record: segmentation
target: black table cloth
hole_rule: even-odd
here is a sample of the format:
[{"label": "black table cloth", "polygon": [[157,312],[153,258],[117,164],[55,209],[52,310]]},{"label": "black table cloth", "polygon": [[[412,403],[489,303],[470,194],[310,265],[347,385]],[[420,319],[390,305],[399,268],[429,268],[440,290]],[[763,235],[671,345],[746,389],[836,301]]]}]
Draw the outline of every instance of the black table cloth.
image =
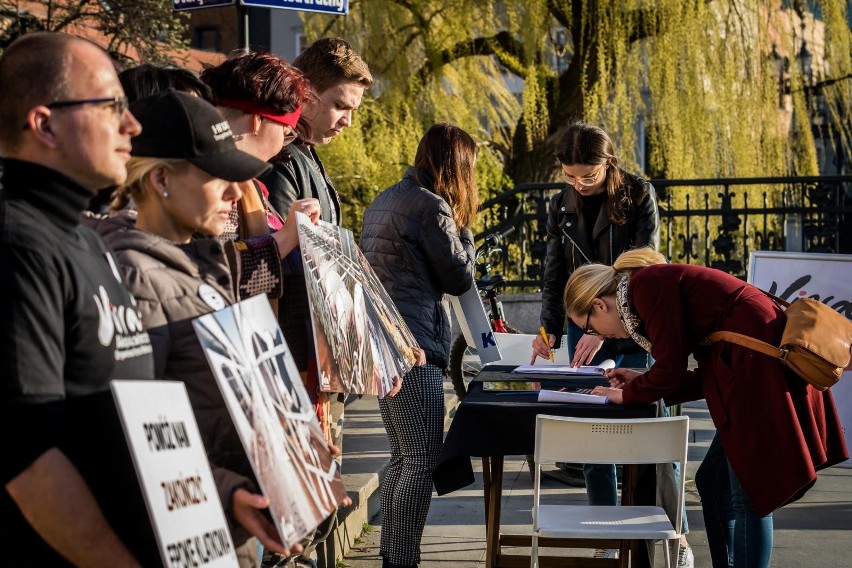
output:
[{"label": "black table cloth", "polygon": [[445,440],[439,462],[433,473],[434,483],[437,493],[443,495],[470,485],[475,482],[470,457],[484,457],[534,454],[535,419],[538,414],[579,417],[623,419],[657,417],[657,405],[628,406],[573,403],[538,403],[537,392],[506,395],[481,390],[483,381],[508,381],[529,380],[542,382],[543,388],[588,388],[608,384],[604,377],[584,375],[572,376],[541,374],[520,374],[511,372],[516,366],[491,366],[484,368],[470,384],[468,395],[458,407]]}]

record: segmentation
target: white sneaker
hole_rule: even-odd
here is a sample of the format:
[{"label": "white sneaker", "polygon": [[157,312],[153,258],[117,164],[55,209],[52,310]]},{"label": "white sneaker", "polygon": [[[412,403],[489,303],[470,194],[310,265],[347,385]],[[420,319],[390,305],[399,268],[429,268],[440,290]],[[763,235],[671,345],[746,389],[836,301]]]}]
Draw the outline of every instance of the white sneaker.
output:
[{"label": "white sneaker", "polygon": [[617,559],[619,555],[619,551],[615,549],[595,549],[593,558],[598,559]]},{"label": "white sneaker", "polygon": [[690,546],[681,546],[678,555],[676,564],[677,568],[694,568],[694,556]]}]

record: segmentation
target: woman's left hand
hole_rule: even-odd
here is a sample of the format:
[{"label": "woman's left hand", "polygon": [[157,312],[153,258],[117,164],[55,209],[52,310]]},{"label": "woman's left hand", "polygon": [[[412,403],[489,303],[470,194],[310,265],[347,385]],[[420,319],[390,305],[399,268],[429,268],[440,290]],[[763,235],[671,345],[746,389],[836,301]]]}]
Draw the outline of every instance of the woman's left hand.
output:
[{"label": "woman's left hand", "polygon": [[277,243],[279,255],[283,260],[299,243],[298,234],[298,224],[295,217],[297,212],[307,215],[312,223],[316,224],[320,221],[321,215],[321,211],[319,201],[314,198],[308,198],[297,200],[292,203],[282,229],[277,231],[272,234]]},{"label": "woman's left hand", "polygon": [[275,527],[261,511],[269,506],[269,501],[267,497],[261,494],[252,493],[243,488],[238,488],[232,495],[231,511],[235,520],[252,535],[256,537],[264,547],[274,552],[286,556],[303,551],[301,545],[297,544],[291,549],[287,549],[282,543]]},{"label": "woman's left hand", "polygon": [[598,386],[593,389],[591,394],[595,395],[606,396],[609,401],[614,404],[623,404],[623,393],[622,389]]},{"label": "woman's left hand", "polygon": [[423,366],[426,362],[426,358],[424,350],[418,347],[413,347],[412,350],[416,360],[414,364],[415,367]]},{"label": "woman's left hand", "polygon": [[387,394],[388,397],[392,397],[396,395],[400,391],[402,387],[403,381],[402,377],[393,377],[393,387]]},{"label": "woman's left hand", "polygon": [[602,346],[604,338],[600,336],[594,335],[584,334],[578,341],[574,350],[574,356],[571,362],[571,367],[577,367],[589,364]]}]

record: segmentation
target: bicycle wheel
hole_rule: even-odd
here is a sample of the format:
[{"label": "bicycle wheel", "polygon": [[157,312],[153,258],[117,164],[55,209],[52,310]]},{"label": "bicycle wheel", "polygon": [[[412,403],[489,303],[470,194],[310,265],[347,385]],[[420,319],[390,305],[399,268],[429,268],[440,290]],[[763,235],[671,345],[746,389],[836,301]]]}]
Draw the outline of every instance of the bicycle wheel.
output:
[{"label": "bicycle wheel", "polygon": [[[467,393],[467,387],[470,382],[482,368],[480,360],[476,353],[476,349],[468,346],[466,340],[462,334],[454,342],[451,347],[449,365],[449,372],[452,383],[459,400],[463,400]],[[523,332],[511,326],[506,325],[507,332],[518,334]]]}]

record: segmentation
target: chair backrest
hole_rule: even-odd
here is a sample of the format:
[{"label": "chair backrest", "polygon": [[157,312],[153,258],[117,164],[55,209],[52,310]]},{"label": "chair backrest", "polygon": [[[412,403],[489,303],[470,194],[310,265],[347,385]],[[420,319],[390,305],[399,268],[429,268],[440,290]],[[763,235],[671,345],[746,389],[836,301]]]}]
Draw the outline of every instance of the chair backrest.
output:
[{"label": "chair backrest", "polygon": [[[688,443],[689,418],[685,416],[638,419],[599,419],[538,415],[536,421],[533,522],[536,526],[541,495],[541,461],[556,461],[576,463],[655,464],[677,462],[681,464],[681,474],[677,483],[677,495],[683,496]],[[674,505],[675,510],[668,513],[675,529],[681,532],[683,513],[683,499],[679,497]]]},{"label": "chair backrest", "polygon": [[600,419],[537,415],[536,427],[535,462],[552,461],[584,463],[646,464],[653,463],[678,462],[685,465],[687,452],[689,421],[687,416],[638,419]]}]

